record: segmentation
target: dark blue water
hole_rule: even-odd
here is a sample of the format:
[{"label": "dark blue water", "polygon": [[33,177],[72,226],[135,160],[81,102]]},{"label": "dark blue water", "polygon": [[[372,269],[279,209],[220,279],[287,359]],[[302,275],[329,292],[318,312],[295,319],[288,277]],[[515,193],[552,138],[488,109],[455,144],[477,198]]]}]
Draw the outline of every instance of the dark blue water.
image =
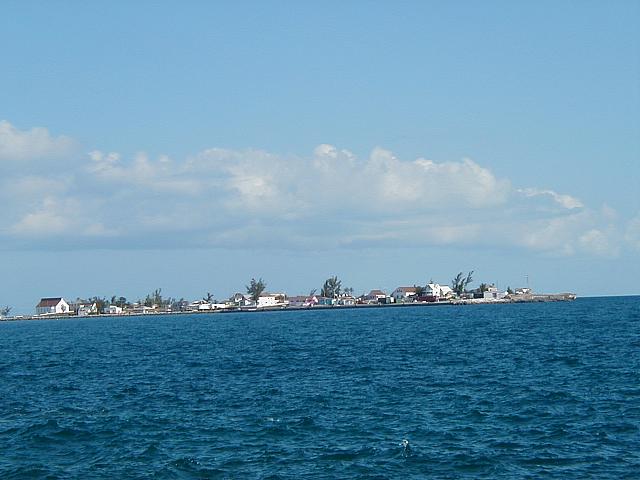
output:
[{"label": "dark blue water", "polygon": [[614,299],[581,299],[571,303],[399,308],[126,318],[110,318],[0,323],[0,478],[520,478],[637,478],[640,473],[640,296]]}]

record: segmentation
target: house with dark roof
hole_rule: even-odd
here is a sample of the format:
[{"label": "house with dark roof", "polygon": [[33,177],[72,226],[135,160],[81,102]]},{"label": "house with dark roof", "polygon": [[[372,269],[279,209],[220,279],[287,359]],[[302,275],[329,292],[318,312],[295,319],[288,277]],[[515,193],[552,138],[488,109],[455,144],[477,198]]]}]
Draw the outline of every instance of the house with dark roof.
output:
[{"label": "house with dark roof", "polygon": [[387,303],[387,294],[381,290],[377,289],[369,291],[369,294],[364,297],[364,303]]},{"label": "house with dark roof", "polygon": [[69,304],[61,297],[50,297],[46,298],[42,298],[36,306],[36,315],[64,314],[70,312]]}]

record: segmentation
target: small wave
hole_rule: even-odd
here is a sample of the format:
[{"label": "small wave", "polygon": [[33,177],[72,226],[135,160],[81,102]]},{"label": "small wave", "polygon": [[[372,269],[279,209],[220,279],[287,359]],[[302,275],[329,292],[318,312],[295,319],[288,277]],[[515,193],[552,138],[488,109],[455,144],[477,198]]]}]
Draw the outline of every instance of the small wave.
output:
[{"label": "small wave", "polygon": [[224,471],[216,468],[212,468],[202,464],[199,460],[193,457],[182,457],[178,459],[171,461],[165,470],[180,474],[178,478],[183,478],[183,474],[188,476],[185,478],[209,478],[221,476],[225,473]]},{"label": "small wave", "polygon": [[534,457],[521,459],[519,461],[520,464],[528,466],[567,466],[576,464],[579,460],[574,458],[562,457]]},{"label": "small wave", "polygon": [[357,459],[369,457],[375,454],[375,449],[368,447],[358,449],[344,449],[320,455],[319,459],[327,461],[352,461]]},{"label": "small wave", "polygon": [[489,470],[495,468],[495,460],[485,455],[471,455],[466,453],[462,453],[454,456],[452,460],[452,466],[457,470],[463,472],[469,472],[478,473],[485,470]]},{"label": "small wave", "polygon": [[550,357],[545,361],[548,363],[560,363],[570,367],[576,367],[582,364],[581,360],[579,358],[570,356],[555,355]]}]

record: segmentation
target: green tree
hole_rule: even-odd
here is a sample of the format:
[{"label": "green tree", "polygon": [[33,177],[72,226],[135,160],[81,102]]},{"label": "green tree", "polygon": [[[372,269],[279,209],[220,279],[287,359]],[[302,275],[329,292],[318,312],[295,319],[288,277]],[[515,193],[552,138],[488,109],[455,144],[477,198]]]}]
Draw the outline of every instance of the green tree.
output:
[{"label": "green tree", "polygon": [[202,299],[208,303],[212,303],[214,300],[214,299],[213,295],[209,292],[208,291],[205,297]]},{"label": "green tree", "polygon": [[5,306],[5,307],[0,309],[0,317],[4,317],[8,316],[12,309],[13,308],[9,306]]},{"label": "green tree", "polygon": [[479,289],[480,293],[484,293],[485,292],[489,289],[489,285],[485,283],[481,283],[479,286]]},{"label": "green tree", "polygon": [[340,295],[341,289],[341,281],[338,280],[337,276],[333,276],[326,280],[321,290],[321,296],[331,298],[335,298]]},{"label": "green tree", "polygon": [[161,288],[158,288],[151,293],[147,295],[144,302],[143,302],[145,306],[149,307],[153,307],[154,305],[161,306],[165,303],[161,294]]},{"label": "green tree", "polygon": [[461,295],[465,291],[469,284],[471,284],[473,280],[472,275],[474,271],[470,271],[465,278],[464,274],[460,271],[453,280],[451,285],[453,290],[457,295]]},{"label": "green tree", "polygon": [[89,298],[89,302],[91,303],[95,303],[97,312],[95,313],[99,314],[102,313],[107,302],[106,298],[94,296],[94,297]]},{"label": "green tree", "polygon": [[260,296],[266,288],[266,284],[261,278],[256,281],[255,278],[252,278],[250,284],[246,286],[247,293],[248,293],[253,301],[257,302]]},{"label": "green tree", "polygon": [[510,288],[512,287],[507,287],[507,293],[511,295],[512,294],[514,293],[512,289]]},{"label": "green tree", "polygon": [[416,292],[416,296],[423,296],[426,292],[426,287],[414,285]]}]

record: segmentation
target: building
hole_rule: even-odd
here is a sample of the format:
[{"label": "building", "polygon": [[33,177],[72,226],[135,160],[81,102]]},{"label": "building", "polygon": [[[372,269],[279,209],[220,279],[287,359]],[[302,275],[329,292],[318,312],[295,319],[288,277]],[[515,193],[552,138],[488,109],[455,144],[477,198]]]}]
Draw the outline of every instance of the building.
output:
[{"label": "building", "polygon": [[141,314],[148,314],[155,313],[157,308],[144,305],[143,305],[136,303],[131,310],[131,313],[138,315]]},{"label": "building", "polygon": [[50,297],[48,298],[42,298],[36,306],[36,315],[64,314],[68,314],[70,310],[69,304],[61,297]]},{"label": "building", "polygon": [[430,297],[436,300],[436,301],[441,299],[450,297],[453,295],[453,291],[450,287],[436,283],[428,283],[425,288],[425,296]]},{"label": "building", "polygon": [[94,314],[97,314],[98,312],[97,304],[94,302],[92,303],[80,304],[77,309],[76,311],[78,316],[86,316]]},{"label": "building", "polygon": [[104,308],[104,313],[107,314],[114,315],[118,315],[123,313],[123,308],[119,306],[115,305],[109,305]]},{"label": "building", "polygon": [[314,295],[309,296],[294,296],[288,298],[290,306],[300,308],[311,307],[318,304],[318,298]]},{"label": "building", "polygon": [[253,306],[254,304],[253,300],[247,295],[240,293],[235,293],[229,300],[232,305],[238,307]]},{"label": "building", "polygon": [[515,295],[530,295],[533,293],[531,288],[516,288],[515,293]]},{"label": "building", "polygon": [[198,300],[189,304],[187,308],[188,311],[200,311],[211,310],[213,305],[209,302],[205,300]]},{"label": "building", "polygon": [[396,302],[400,302],[413,301],[416,296],[418,292],[418,287],[415,286],[411,287],[399,287],[394,290],[391,295]]},{"label": "building", "polygon": [[317,299],[318,300],[317,305],[324,306],[332,306],[336,304],[337,300],[334,298],[330,297],[318,296]]},{"label": "building", "polygon": [[349,295],[343,295],[339,297],[338,296],[337,303],[338,305],[343,306],[353,306],[356,304],[356,300],[353,296]]},{"label": "building", "polygon": [[286,299],[286,295],[281,293],[277,294],[265,293],[259,296],[256,308],[279,307],[285,307],[289,305],[289,303]]},{"label": "building", "polygon": [[493,285],[490,285],[483,293],[483,298],[486,299],[492,299],[496,300],[505,298],[506,294],[506,292],[502,292],[498,290],[498,288]]},{"label": "building", "polygon": [[364,298],[365,303],[391,303],[391,297],[388,297],[386,293],[378,289],[374,289],[369,292]]}]

